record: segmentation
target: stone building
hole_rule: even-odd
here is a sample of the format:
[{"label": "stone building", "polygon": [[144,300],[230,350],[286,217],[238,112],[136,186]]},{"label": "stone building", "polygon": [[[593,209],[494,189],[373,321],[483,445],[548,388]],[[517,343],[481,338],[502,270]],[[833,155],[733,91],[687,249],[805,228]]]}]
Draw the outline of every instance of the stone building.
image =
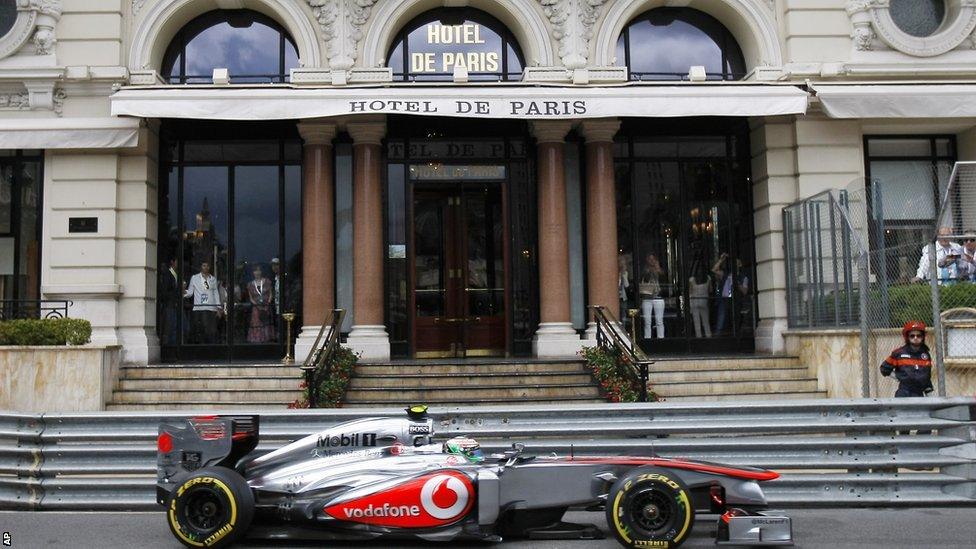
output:
[{"label": "stone building", "polygon": [[[787,320],[781,207],[869,175],[976,159],[976,3],[954,0],[0,0],[0,291],[3,299],[69,299],[72,315],[92,320],[96,343],[121,343],[126,363],[280,357],[286,332],[281,313],[296,312],[298,353],[306,352],[328,309],[347,309],[347,344],[370,358],[486,355],[569,356],[594,335],[586,306],[603,305],[619,316],[641,311],[635,331],[656,352],[782,351]],[[890,192],[936,199],[939,180]],[[891,219],[908,234],[920,220]]]}]

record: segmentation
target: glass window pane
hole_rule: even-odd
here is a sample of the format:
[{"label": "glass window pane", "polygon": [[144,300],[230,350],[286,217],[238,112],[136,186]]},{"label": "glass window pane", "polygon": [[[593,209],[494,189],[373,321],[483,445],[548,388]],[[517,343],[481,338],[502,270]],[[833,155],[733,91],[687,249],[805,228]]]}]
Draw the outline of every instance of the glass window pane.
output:
[{"label": "glass window pane", "polygon": [[297,337],[297,327],[302,325],[301,320],[302,297],[301,290],[302,260],[302,179],[301,166],[285,166],[285,215],[284,219],[285,241],[285,250],[278,266],[271,264],[272,275],[275,280],[275,292],[274,299],[276,315],[285,312],[296,312],[298,316],[293,324],[296,328],[292,336]]},{"label": "glass window pane", "polygon": [[234,343],[267,344],[277,342],[277,318],[274,312],[274,286],[272,262],[279,255],[279,166],[238,166],[234,172],[234,254],[235,258],[232,297],[235,304],[232,320]]},{"label": "glass window pane", "polygon": [[676,140],[671,139],[664,141],[654,141],[650,142],[638,141],[634,141],[634,155],[638,157],[662,157],[673,158],[677,156],[678,152],[678,144]]},{"label": "glass window pane", "polygon": [[187,141],[184,145],[184,160],[190,162],[233,162],[237,161],[258,162],[266,162],[277,161],[279,157],[279,143],[275,141],[262,142],[258,141],[239,142],[213,141]]},{"label": "glass window pane", "polygon": [[17,4],[16,0],[0,0],[0,37],[5,35],[12,29],[17,17]]},{"label": "glass window pane", "polygon": [[899,138],[895,139],[879,138],[872,138],[868,140],[868,154],[872,157],[906,157],[911,156],[926,157],[930,157],[932,153],[931,140],[927,138]]},{"label": "glass window pane", "polygon": [[[507,39],[507,29],[493,17],[480,11],[460,8],[446,8],[429,11],[416,19],[406,28],[405,38],[394,44],[387,57],[387,65],[393,69],[395,78],[413,81],[451,81],[455,67],[463,67],[467,69],[470,79],[476,81],[514,80],[519,78],[523,69],[522,56],[516,45]],[[404,62],[404,47],[407,51]]]},{"label": "glass window pane", "polygon": [[159,317],[157,321],[161,345],[171,346],[180,342],[180,324],[185,331],[189,326],[187,318],[181,318],[182,289],[183,283],[179,275],[179,246],[178,169],[171,166],[166,177],[160,180],[160,218],[159,253],[160,263],[157,275],[157,299],[159,306]]},{"label": "glass window pane", "polygon": [[11,225],[12,221],[13,195],[13,182],[14,164],[8,164],[6,165],[0,165],[0,234],[11,233],[12,229]]},{"label": "glass window pane", "polygon": [[680,214],[680,176],[678,164],[674,162],[634,162],[633,167],[636,187],[634,197],[638,239],[636,270],[636,281],[638,301],[641,310],[642,328],[638,334],[645,339],[682,336],[684,332],[678,297],[681,293],[679,232]]},{"label": "glass window pane", "polygon": [[[213,68],[227,68],[234,83],[257,82],[278,82],[287,77],[290,69],[300,65],[294,43],[286,36],[283,50],[281,40],[283,32],[274,21],[256,12],[245,10],[219,10],[202,15],[185,26],[164,57],[163,74],[172,81],[181,81],[177,77],[182,76],[187,83],[207,83],[211,81]],[[185,74],[180,73],[181,54],[185,56]],[[282,56],[286,64],[282,68]]]},{"label": "glass window pane", "polygon": [[182,272],[185,288],[184,306],[186,315],[190,320],[189,327],[184,333],[184,343],[195,344],[210,344],[225,342],[225,307],[228,297],[227,289],[228,279],[228,167],[185,167],[183,191],[183,261]]},{"label": "glass window pane", "polygon": [[724,158],[726,155],[726,139],[724,137],[715,139],[703,138],[693,140],[683,141],[678,144],[679,151],[679,155],[683,157],[719,157]]},{"label": "glass window pane", "polygon": [[20,227],[17,235],[20,252],[19,263],[19,271],[20,281],[19,294],[22,299],[34,299],[38,298],[40,265],[40,244],[38,240],[38,218],[40,210],[40,163],[36,162],[24,162],[21,167],[20,186],[20,202],[19,206],[20,220]]},{"label": "glass window pane", "polygon": [[955,153],[952,140],[947,138],[936,139],[936,154],[939,156],[945,156],[954,157]]},{"label": "glass window pane", "polygon": [[14,268],[15,246],[15,239],[12,237],[0,237],[0,299],[15,299]]},{"label": "glass window pane", "polygon": [[741,78],[745,72],[745,63],[740,49],[726,28],[714,18],[696,10],[684,8],[660,8],[652,10],[631,23],[627,29],[627,45],[629,49],[630,71],[635,79],[680,79],[686,76],[692,66],[704,66],[709,78],[730,79]]},{"label": "glass window pane", "polygon": [[435,317],[444,315],[445,286],[444,275],[445,254],[444,245],[444,217],[440,198],[419,196],[414,199],[415,295],[416,317]]},{"label": "glass window pane", "polygon": [[881,203],[884,220],[905,220],[934,219],[936,214],[935,177],[932,163],[928,161],[881,161],[875,160],[870,163],[872,185],[878,185]]},{"label": "glass window pane", "polygon": [[946,8],[944,0],[890,0],[889,12],[896,25],[903,31],[913,36],[920,37],[930,36],[938,30],[945,18]]}]

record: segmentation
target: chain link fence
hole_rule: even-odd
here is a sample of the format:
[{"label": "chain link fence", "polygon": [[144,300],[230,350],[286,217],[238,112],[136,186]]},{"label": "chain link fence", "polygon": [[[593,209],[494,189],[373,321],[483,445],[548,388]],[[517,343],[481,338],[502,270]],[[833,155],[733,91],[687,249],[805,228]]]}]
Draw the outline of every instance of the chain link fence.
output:
[{"label": "chain link fence", "polygon": [[789,329],[857,330],[859,334],[862,396],[891,396],[897,382],[879,375],[878,365],[892,350],[903,344],[901,328],[908,320],[920,320],[930,327],[927,341],[936,364],[933,376],[939,395],[976,393],[976,162],[955,164],[905,165],[896,173],[852,181],[846,188],[824,192],[783,208]]}]

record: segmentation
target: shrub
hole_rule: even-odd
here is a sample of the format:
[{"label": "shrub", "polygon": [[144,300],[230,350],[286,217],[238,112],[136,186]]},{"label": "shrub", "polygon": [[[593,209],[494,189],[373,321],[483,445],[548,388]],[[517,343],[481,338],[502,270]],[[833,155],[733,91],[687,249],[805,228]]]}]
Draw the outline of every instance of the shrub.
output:
[{"label": "shrub", "polygon": [[[579,354],[586,362],[600,386],[601,391],[610,402],[637,402],[640,397],[640,379],[630,367],[620,359],[618,354],[599,347],[584,347]],[[651,389],[648,382],[648,401],[657,401],[658,397]]]},{"label": "shrub", "polygon": [[[336,350],[329,376],[325,377],[319,381],[316,388],[316,404],[318,408],[334,408],[341,407],[341,402],[350,381],[351,376],[358,361],[358,355],[351,350],[340,346]],[[289,404],[289,408],[309,408],[310,389],[304,380],[299,386],[303,391],[303,395],[293,403]]]},{"label": "shrub", "polygon": [[[910,320],[919,320],[929,325],[933,325],[931,293],[931,287],[929,282],[917,284],[901,284],[889,286],[887,294],[888,308],[885,312],[882,290],[875,284],[869,292],[869,306],[870,316],[873,325],[881,324],[894,327],[899,326]],[[850,292],[841,291],[834,295],[825,296],[821,301],[820,317],[830,320],[834,318],[835,308],[839,308],[841,312],[842,325],[858,325],[860,291],[855,290]],[[976,307],[976,284],[964,282],[939,286],[941,311],[962,307]],[[853,312],[853,317],[848,317],[847,311]]]},{"label": "shrub", "polygon": [[40,346],[47,345],[80,345],[89,343],[92,331],[90,322],[82,319],[64,318],[54,318],[50,319],[19,319],[0,322],[0,345]]}]

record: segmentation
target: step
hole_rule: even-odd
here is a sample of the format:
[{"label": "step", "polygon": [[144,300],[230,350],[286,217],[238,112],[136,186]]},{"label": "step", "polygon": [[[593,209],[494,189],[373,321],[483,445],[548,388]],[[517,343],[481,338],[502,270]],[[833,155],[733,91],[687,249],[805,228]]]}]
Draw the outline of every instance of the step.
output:
[{"label": "step", "polygon": [[685,402],[708,401],[732,401],[794,399],[824,399],[828,397],[826,391],[803,391],[799,392],[777,392],[755,393],[719,394],[712,394],[690,395],[669,397],[659,394],[658,395],[661,400],[665,402]]},{"label": "step", "polygon": [[199,412],[207,412],[213,410],[244,410],[267,411],[285,411],[288,403],[274,402],[254,402],[242,403],[208,402],[175,401],[167,403],[111,403],[106,406],[106,411],[128,411],[151,410],[193,410]]},{"label": "step", "polygon": [[156,390],[212,390],[216,391],[233,390],[297,390],[303,378],[293,377],[271,376],[251,376],[249,377],[227,377],[205,378],[198,377],[121,379],[119,390],[124,391],[135,390],[139,391]]},{"label": "step", "polygon": [[286,404],[295,400],[303,394],[297,388],[289,390],[224,390],[220,391],[208,390],[143,390],[113,391],[112,404],[135,403],[162,403],[186,401],[188,402],[237,403],[244,405],[254,402],[279,402]]},{"label": "step", "polygon": [[755,368],[738,369],[653,371],[649,375],[652,383],[684,382],[717,382],[736,381],[746,379],[766,380],[785,379],[809,379],[809,370],[805,367],[799,366],[797,367]]},{"label": "step", "polygon": [[[526,405],[526,400],[522,398],[480,398],[466,399],[453,397],[441,398],[430,398],[423,400],[423,404],[434,405],[440,407],[482,405],[488,406],[497,405]],[[531,404],[558,404],[571,403],[575,404],[596,403],[606,403],[605,399],[601,398],[581,397],[552,397],[548,398],[531,399]],[[343,400],[343,409],[361,407],[390,407],[392,401],[363,399],[365,400]],[[396,403],[410,402],[409,400]]]},{"label": "step", "polygon": [[350,389],[369,388],[414,388],[418,389],[440,387],[463,386],[467,387],[472,386],[483,387],[521,385],[525,386],[567,384],[580,385],[592,383],[592,377],[585,373],[564,373],[558,372],[536,373],[501,372],[489,374],[452,374],[430,375],[417,374],[397,375],[361,375],[357,373],[351,380]]},{"label": "step", "polygon": [[672,358],[661,358],[651,357],[650,360],[654,363],[649,366],[650,372],[663,371],[709,370],[728,369],[786,368],[802,366],[798,357],[788,356],[751,356],[741,357],[733,356],[731,357]]},{"label": "step", "polygon": [[460,374],[469,375],[485,373],[510,372],[526,373],[531,372],[550,372],[554,371],[565,372],[573,371],[581,373],[585,373],[589,371],[582,361],[561,361],[557,362],[533,362],[519,363],[515,362],[483,363],[443,363],[439,362],[423,363],[408,362],[410,363],[356,364],[356,374],[375,375],[420,374],[425,375]]},{"label": "step", "polygon": [[789,380],[755,380],[725,381],[716,383],[706,382],[687,382],[655,383],[652,377],[652,388],[658,394],[666,397],[693,395],[740,395],[773,392],[791,393],[800,392],[816,392],[818,388],[816,379],[812,378]]},{"label": "step", "polygon": [[394,402],[411,401],[430,402],[445,399],[473,402],[500,398],[534,402],[555,397],[582,397],[600,399],[599,389],[591,384],[577,384],[575,385],[556,385],[473,387],[458,386],[429,389],[420,388],[400,389],[356,389],[347,391],[344,400],[349,402],[364,401],[379,401]]},{"label": "step", "polygon": [[125,379],[145,378],[143,379],[156,378],[189,377],[199,378],[204,377],[235,377],[258,376],[289,376],[297,378],[302,377],[302,372],[298,365],[284,366],[275,364],[257,365],[184,365],[157,365],[124,367],[120,369],[120,375]]}]

